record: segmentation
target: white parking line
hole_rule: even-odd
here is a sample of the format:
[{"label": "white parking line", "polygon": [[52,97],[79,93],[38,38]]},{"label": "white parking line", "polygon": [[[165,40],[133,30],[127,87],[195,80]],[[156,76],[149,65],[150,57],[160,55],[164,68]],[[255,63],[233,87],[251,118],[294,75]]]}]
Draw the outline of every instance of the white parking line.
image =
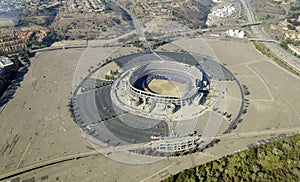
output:
[{"label": "white parking line", "polygon": [[29,142],[20,160],[19,161],[18,165],[17,166],[18,169],[20,165],[22,160],[23,160],[24,157],[27,151],[30,146],[31,143]]}]

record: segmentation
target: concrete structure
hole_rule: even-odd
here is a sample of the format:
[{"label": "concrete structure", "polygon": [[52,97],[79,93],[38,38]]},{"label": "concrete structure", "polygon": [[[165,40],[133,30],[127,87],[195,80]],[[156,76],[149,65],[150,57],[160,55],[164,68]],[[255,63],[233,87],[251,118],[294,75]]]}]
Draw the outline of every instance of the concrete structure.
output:
[{"label": "concrete structure", "polygon": [[[201,71],[195,67],[185,64],[176,62],[162,61],[154,61],[149,63],[139,66],[135,68],[127,75],[128,81],[127,88],[132,96],[141,100],[143,104],[159,103],[166,104],[174,107],[174,105],[181,106],[188,105],[192,104],[194,99],[200,94],[199,91],[205,86],[203,80],[203,75]],[[148,88],[148,84],[154,79],[163,80],[168,80],[172,82],[186,85],[186,90],[181,90],[181,88],[177,88],[179,92],[183,92],[182,97],[178,97],[170,95],[164,95],[158,94],[150,91],[145,91],[145,88]]]},{"label": "concrete structure", "polygon": [[246,35],[244,31],[230,29],[226,31],[226,34],[231,37],[241,38],[245,38],[245,34]]},{"label": "concrete structure", "polygon": [[[130,67],[126,67],[126,71],[121,73],[112,85],[111,94],[112,101],[118,110],[122,110],[130,113],[148,118],[154,118],[160,120],[170,119],[169,116],[176,120],[185,120],[195,118],[208,108],[202,105],[206,100],[205,98],[208,92],[210,83],[206,73],[201,69],[191,65],[194,64],[187,64],[180,61],[158,61],[155,57],[151,61],[147,56],[148,60],[145,60],[139,64],[131,65]],[[143,60],[140,57],[139,60]]]},{"label": "concrete structure", "polygon": [[9,58],[5,57],[0,57],[0,68],[3,68],[8,66],[13,65],[13,63]]},{"label": "concrete structure", "polygon": [[224,8],[220,8],[212,12],[212,15],[219,17],[225,17],[230,15],[236,11],[236,9],[231,3],[231,5],[223,7]]}]

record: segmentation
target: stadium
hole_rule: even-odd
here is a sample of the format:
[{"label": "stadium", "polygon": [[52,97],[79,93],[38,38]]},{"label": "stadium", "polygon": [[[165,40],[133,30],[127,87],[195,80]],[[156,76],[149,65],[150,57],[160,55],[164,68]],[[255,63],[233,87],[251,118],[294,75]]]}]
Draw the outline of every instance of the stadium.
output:
[{"label": "stadium", "polygon": [[[190,151],[197,148],[202,149],[213,140],[209,138],[216,133],[224,123],[225,127],[230,124],[229,119],[225,115],[213,110],[210,111],[209,108],[216,107],[221,108],[223,103],[225,86],[223,87],[224,82],[218,82],[230,78],[234,78],[233,74],[213,60],[209,59],[205,59],[200,56],[193,56],[184,53],[166,52],[158,52],[160,59],[156,56],[150,53],[137,53],[120,57],[112,61],[99,66],[101,69],[107,64],[117,65],[120,71],[112,80],[95,79],[97,75],[83,80],[78,89],[78,93],[72,100],[72,108],[74,108],[74,115],[78,124],[87,134],[93,138],[98,139],[101,145],[116,146],[122,146],[130,152],[144,155],[157,157],[168,156],[175,152],[182,151]],[[145,144],[147,147],[136,145],[131,146],[131,144]],[[95,74],[105,73],[108,70],[103,68],[103,71]],[[212,114],[210,118],[212,112],[217,112]]]},{"label": "stadium", "polygon": [[[147,112],[152,112],[156,108],[160,108],[160,110],[171,109],[172,113],[180,108],[193,104],[197,106],[200,104],[203,96],[201,90],[207,86],[207,81],[203,81],[203,74],[201,70],[191,65],[173,61],[162,61],[154,60],[132,68],[126,72],[115,81],[116,88],[124,88],[124,93],[118,95],[125,95],[130,100],[122,103],[130,107],[137,108],[141,108],[138,106],[142,106],[142,110],[147,110]],[[122,82],[125,84],[118,84]]]}]

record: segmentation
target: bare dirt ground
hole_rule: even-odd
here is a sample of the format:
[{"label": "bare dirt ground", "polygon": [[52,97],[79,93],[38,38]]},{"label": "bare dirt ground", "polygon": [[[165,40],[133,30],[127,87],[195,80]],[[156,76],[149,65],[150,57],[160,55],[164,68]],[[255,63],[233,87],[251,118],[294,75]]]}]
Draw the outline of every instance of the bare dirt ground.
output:
[{"label": "bare dirt ground", "polygon": [[[109,56],[119,48],[117,47],[90,47],[85,49],[77,60],[78,60],[77,63],[74,75],[73,82],[73,89],[74,89],[79,85],[83,78],[84,78],[93,70],[99,66],[99,64],[105,63]],[[97,74],[93,74],[92,77],[97,77]]]},{"label": "bare dirt ground", "polygon": [[117,50],[110,55],[109,59],[112,59],[123,56],[135,53],[142,51],[142,48],[130,47],[119,47]]},{"label": "bare dirt ground", "polygon": [[183,97],[186,92],[186,87],[188,87],[184,84],[179,83],[170,81],[169,80],[165,80],[153,79],[148,85],[150,90],[160,95],[169,96],[180,98]]},{"label": "bare dirt ground", "polygon": [[83,45],[87,43],[87,41],[85,40],[65,40],[57,42],[56,42],[51,45],[51,46],[55,47],[56,46],[60,46],[75,45]]},{"label": "bare dirt ground", "polygon": [[0,27],[10,26],[14,26],[15,22],[14,24],[13,20],[5,18],[0,18]]},{"label": "bare dirt ground", "polygon": [[[1,152],[0,163],[6,165],[0,165],[0,171],[2,172],[29,164],[55,157],[87,150],[86,146],[88,145],[80,136],[80,132],[77,126],[71,117],[68,104],[69,104],[72,80],[74,71],[77,61],[83,50],[76,49],[65,51],[48,52],[42,53],[31,59],[32,64],[23,81],[14,96],[5,107],[0,114],[0,134],[1,132],[0,148]],[[17,142],[14,138],[18,138]],[[9,146],[7,150],[4,149]]]},{"label": "bare dirt ground", "polygon": [[232,115],[231,118],[236,118],[236,117],[238,114],[241,104],[241,94],[237,83],[232,81],[228,82],[226,82],[226,95],[225,110],[227,113]]},{"label": "bare dirt ground", "polygon": [[105,79],[105,75],[109,74],[111,70],[112,71],[118,70],[119,71],[122,69],[114,62],[112,62],[102,67],[97,73],[99,75],[97,75],[99,79]]},{"label": "bare dirt ground", "polygon": [[179,32],[188,31],[189,29],[183,25],[175,22],[176,21],[169,21],[165,19],[157,18],[154,19],[144,24],[143,29],[144,33],[146,31],[152,33],[174,33]]},{"label": "bare dirt ground", "polygon": [[207,112],[205,113],[196,119],[198,119],[197,125],[195,126],[195,130],[198,131],[200,131],[200,134],[202,134],[204,130],[206,125],[206,121],[208,120],[210,116],[210,112]]},{"label": "bare dirt ground", "polygon": [[270,60],[255,50],[253,45],[244,43],[240,43],[221,41],[207,41],[214,50],[219,60],[227,65],[230,70],[235,73],[240,83],[247,86],[251,94],[246,97],[250,102],[246,115],[242,115],[243,121],[242,123],[238,125],[238,131],[240,132],[268,130],[300,126],[299,107],[300,109],[300,99],[299,95],[300,85],[299,77],[297,77],[277,66]]},{"label": "bare dirt ground", "polygon": [[171,43],[167,44],[160,46],[158,48],[157,47],[155,51],[166,51],[177,52],[181,50],[182,48],[175,44]]},{"label": "bare dirt ground", "polygon": [[217,57],[221,64],[225,63],[229,68],[232,66],[236,66],[238,65],[256,61],[262,59],[262,55],[256,51],[256,50],[252,45],[252,44],[236,42],[224,41],[222,41],[206,40],[206,43],[208,43],[211,49]]},{"label": "bare dirt ground", "polygon": [[[118,57],[125,56],[127,55],[136,53],[140,51],[141,50],[140,48],[130,47],[119,47],[118,49],[112,50],[114,51],[110,53],[112,54],[107,55],[106,59],[113,59]],[[97,77],[100,79],[105,79],[105,75],[112,70],[114,71],[117,70],[120,72],[122,71],[120,67],[114,62],[112,62],[102,67],[97,73]],[[102,62],[106,61],[103,58]]]},{"label": "bare dirt ground", "polygon": [[[71,154],[89,151],[90,147],[89,143],[82,137],[79,129],[73,120],[68,106],[71,95],[73,76],[77,63],[84,51],[79,49],[70,49],[57,51],[40,53],[31,60],[32,64],[29,71],[12,99],[5,107],[1,108],[0,121],[1,140],[0,145],[1,154],[0,161],[0,169],[1,173],[38,162]],[[38,170],[37,174],[29,173],[30,178],[35,177],[37,180],[49,174],[49,181],[64,181],[72,179],[76,181],[114,181],[118,180],[123,181],[135,181],[151,175],[171,164],[173,161],[165,160],[154,164],[136,165],[129,165],[113,161],[101,155],[97,155],[74,165],[73,162],[53,168],[45,168],[47,171]],[[25,175],[24,179],[28,178]]]},{"label": "bare dirt ground", "polygon": [[[202,38],[197,38],[193,39],[187,38],[184,38],[177,40],[173,42],[173,44],[190,53],[195,53],[200,54],[211,57],[211,58],[215,58],[215,54],[214,50],[210,47],[207,41],[208,40],[206,40]],[[223,49],[219,50],[220,51]]]}]

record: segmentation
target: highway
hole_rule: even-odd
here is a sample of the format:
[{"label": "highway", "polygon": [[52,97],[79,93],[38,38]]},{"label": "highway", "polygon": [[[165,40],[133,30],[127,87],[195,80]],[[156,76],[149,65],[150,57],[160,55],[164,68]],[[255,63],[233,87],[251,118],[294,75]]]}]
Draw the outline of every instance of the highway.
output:
[{"label": "highway", "polygon": [[263,42],[267,42],[278,43],[278,41],[270,39],[266,39],[252,38],[247,39],[250,41],[256,41]]},{"label": "highway", "polygon": [[128,9],[119,3],[115,0],[112,0],[112,2],[113,2],[122,9],[131,17],[133,24],[134,27],[139,37],[139,40],[143,42],[145,48],[149,49],[155,56],[161,60],[165,60],[163,58],[159,56],[156,52],[154,52],[149,44],[149,43],[146,38],[143,31],[141,29],[138,23],[138,21],[133,12],[132,12]]},{"label": "highway", "polygon": [[[295,70],[300,73],[300,59],[294,56],[275,43],[269,42],[262,42],[263,45],[269,49],[271,53],[281,60],[289,66]],[[250,23],[255,22],[257,21],[255,17],[253,8],[249,0],[240,0],[241,3],[244,9],[249,22]],[[251,30],[256,37],[257,39],[261,39],[266,40],[270,39],[269,37],[264,34],[259,25],[253,25],[255,26],[251,26]]]},{"label": "highway", "polygon": [[146,39],[144,33],[141,29],[138,23],[138,21],[134,14],[128,9],[115,0],[112,0],[113,4],[114,3],[122,9],[131,17],[133,25],[135,29],[137,34],[139,37],[140,41],[143,41],[145,43],[144,47],[150,47],[149,44]]}]

